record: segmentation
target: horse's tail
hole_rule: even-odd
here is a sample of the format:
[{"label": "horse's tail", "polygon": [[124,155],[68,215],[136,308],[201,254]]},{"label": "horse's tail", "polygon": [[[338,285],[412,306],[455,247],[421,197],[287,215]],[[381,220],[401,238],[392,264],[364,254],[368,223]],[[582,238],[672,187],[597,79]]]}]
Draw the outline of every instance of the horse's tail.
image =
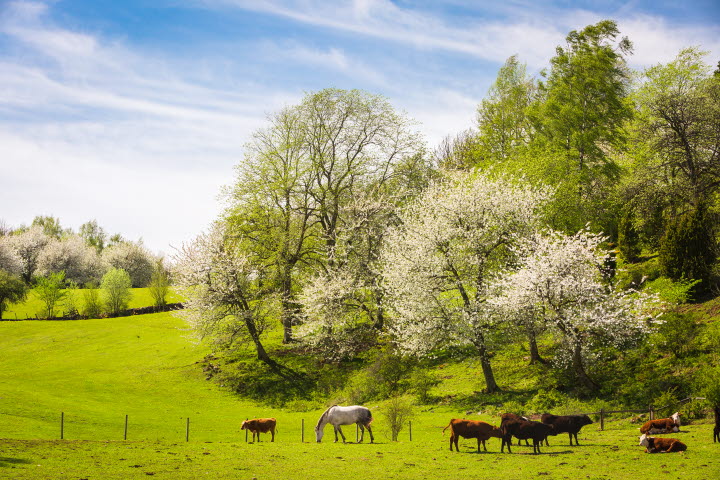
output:
[{"label": "horse's tail", "polygon": [[371,411],[368,408],[367,410],[368,418],[366,422],[366,425],[370,425],[373,422],[374,418],[372,415]]}]

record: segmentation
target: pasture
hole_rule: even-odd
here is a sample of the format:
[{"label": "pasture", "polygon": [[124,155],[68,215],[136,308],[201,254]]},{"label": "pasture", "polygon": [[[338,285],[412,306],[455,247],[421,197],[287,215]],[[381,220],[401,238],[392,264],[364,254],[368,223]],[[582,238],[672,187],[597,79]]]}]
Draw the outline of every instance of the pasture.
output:
[{"label": "pasture", "polygon": [[[326,427],[323,443],[316,444],[312,429],[323,410],[303,412],[271,408],[243,400],[206,378],[197,363],[210,351],[207,346],[196,344],[182,321],[167,313],[131,317],[61,322],[0,322],[0,479],[244,478],[248,479],[341,478],[455,479],[459,476],[471,478],[638,479],[672,478],[714,480],[720,476],[720,444],[712,444],[711,424],[687,425],[676,436],[688,444],[688,452],[648,456],[638,445],[638,426],[621,419],[609,422],[601,433],[596,423],[581,430],[579,447],[569,447],[566,434],[550,438],[551,447],[543,447],[541,455],[532,455],[532,447],[513,447],[513,454],[499,454],[500,439],[488,441],[489,452],[477,454],[475,440],[460,440],[461,453],[449,452],[449,435],[441,433],[451,418],[472,418],[498,424],[500,419],[486,415],[470,414],[440,406],[418,406],[410,442],[407,427],[400,434],[400,441],[392,442],[382,414],[383,404],[368,404],[374,415],[375,444],[334,444],[331,426]],[[245,433],[239,429],[243,419],[263,416],[278,418],[276,442],[245,443]],[[64,440],[60,440],[60,412],[65,412]],[[125,414],[129,416],[128,441],[123,440]],[[354,427],[343,427],[348,439],[355,439]],[[190,421],[190,442],[185,441],[187,417]],[[304,419],[305,443],[300,441]]]}]

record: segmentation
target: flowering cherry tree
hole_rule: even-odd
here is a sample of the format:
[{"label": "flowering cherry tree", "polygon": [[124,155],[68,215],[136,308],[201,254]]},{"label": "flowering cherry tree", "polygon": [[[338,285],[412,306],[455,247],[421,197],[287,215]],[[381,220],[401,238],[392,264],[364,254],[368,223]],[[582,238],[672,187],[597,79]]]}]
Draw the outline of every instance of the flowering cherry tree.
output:
[{"label": "flowering cherry tree", "polygon": [[227,232],[225,224],[216,222],[209,233],[199,235],[192,243],[184,245],[175,257],[175,281],[185,298],[186,309],[179,312],[189,323],[201,338],[209,337],[224,345],[229,345],[238,340],[250,339],[256,348],[258,359],[277,370],[277,363],[270,358],[261,341],[261,335],[268,325],[269,311],[275,297],[264,289],[258,265],[242,246],[241,240]]},{"label": "flowering cherry tree", "polygon": [[38,256],[35,274],[41,276],[47,276],[54,273],[65,272],[65,280],[71,281],[81,285],[90,282],[97,282],[103,275],[100,259],[95,248],[88,246],[79,235],[69,235],[60,240],[54,238],[48,243]]},{"label": "flowering cherry tree", "polygon": [[390,327],[402,350],[419,355],[426,354],[434,349],[454,345],[471,345],[476,348],[485,378],[487,391],[492,392],[498,389],[490,363],[489,339],[495,328],[504,319],[493,305],[487,302],[491,280],[505,270],[513,259],[513,247],[519,239],[530,234],[538,224],[540,208],[551,195],[548,189],[520,185],[507,179],[493,180],[481,175],[455,174],[432,185],[400,215],[402,224],[387,234],[383,259],[386,296],[394,314]]},{"label": "flowering cherry tree", "polygon": [[574,235],[566,235],[558,232],[540,233],[534,234],[517,249],[520,258],[519,269],[497,281],[495,286],[502,292],[491,300],[497,307],[516,312],[530,308],[543,312],[543,321],[559,335],[574,372],[581,384],[591,390],[597,389],[597,385],[588,375],[585,364],[594,345],[602,344],[620,347],[649,328],[649,307],[654,305],[653,298],[634,292],[614,290],[605,275],[605,267],[608,254],[600,246],[605,239],[602,235],[581,231]]}]

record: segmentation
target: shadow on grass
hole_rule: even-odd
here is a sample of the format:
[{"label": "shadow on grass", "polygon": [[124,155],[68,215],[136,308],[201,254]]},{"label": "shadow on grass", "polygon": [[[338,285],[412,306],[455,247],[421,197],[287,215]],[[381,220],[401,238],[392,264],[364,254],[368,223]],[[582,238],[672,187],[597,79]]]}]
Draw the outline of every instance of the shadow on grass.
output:
[{"label": "shadow on grass", "polygon": [[0,457],[0,468],[8,468],[14,465],[23,464],[32,464],[33,462],[27,459],[7,457]]}]

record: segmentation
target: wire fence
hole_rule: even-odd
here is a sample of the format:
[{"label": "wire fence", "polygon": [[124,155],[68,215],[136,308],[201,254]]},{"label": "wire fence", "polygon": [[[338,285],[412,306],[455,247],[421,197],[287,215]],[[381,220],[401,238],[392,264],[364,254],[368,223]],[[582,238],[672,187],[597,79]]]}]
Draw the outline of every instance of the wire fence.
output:
[{"label": "wire fence", "polygon": [[[85,435],[77,433],[92,431],[91,438],[97,440],[142,440],[163,439],[173,441],[189,440],[206,441],[238,440],[239,432],[239,422],[223,422],[219,427],[217,423],[210,424],[206,418],[197,417],[197,422],[189,416],[163,420],[158,416],[150,420],[146,413],[137,423],[133,423],[133,417],[128,414],[117,416],[117,424],[109,425],[107,419],[95,423],[91,418],[79,416],[67,416],[65,412],[59,412],[57,418],[51,413],[42,417],[14,413],[0,412],[0,416],[6,416],[15,418],[14,424],[33,422],[37,423],[37,434],[50,440],[58,439],[66,441],[68,425],[74,427],[72,439],[90,439]],[[607,410],[586,413],[580,415],[593,415],[599,418],[599,430],[604,431],[610,415],[625,414],[647,414],[652,421],[659,412],[669,411],[694,400],[706,400],[702,397],[689,397],[674,403],[658,407],[650,405],[641,409]],[[295,438],[302,443],[315,440],[313,424],[308,427],[304,418],[296,418],[291,422],[281,422],[281,428],[288,434],[287,438]],[[402,440],[413,441],[414,426],[412,421],[403,424]],[[53,422],[57,426],[56,435],[51,434]],[[360,437],[360,432],[356,424],[356,443]],[[433,425],[428,431],[437,432],[437,425]],[[109,433],[114,432],[105,436],[110,438],[101,438],[102,432]],[[245,430],[245,441],[248,442],[248,430]],[[157,436],[151,434],[155,430],[159,432]],[[28,431],[27,426],[19,430]]]}]

